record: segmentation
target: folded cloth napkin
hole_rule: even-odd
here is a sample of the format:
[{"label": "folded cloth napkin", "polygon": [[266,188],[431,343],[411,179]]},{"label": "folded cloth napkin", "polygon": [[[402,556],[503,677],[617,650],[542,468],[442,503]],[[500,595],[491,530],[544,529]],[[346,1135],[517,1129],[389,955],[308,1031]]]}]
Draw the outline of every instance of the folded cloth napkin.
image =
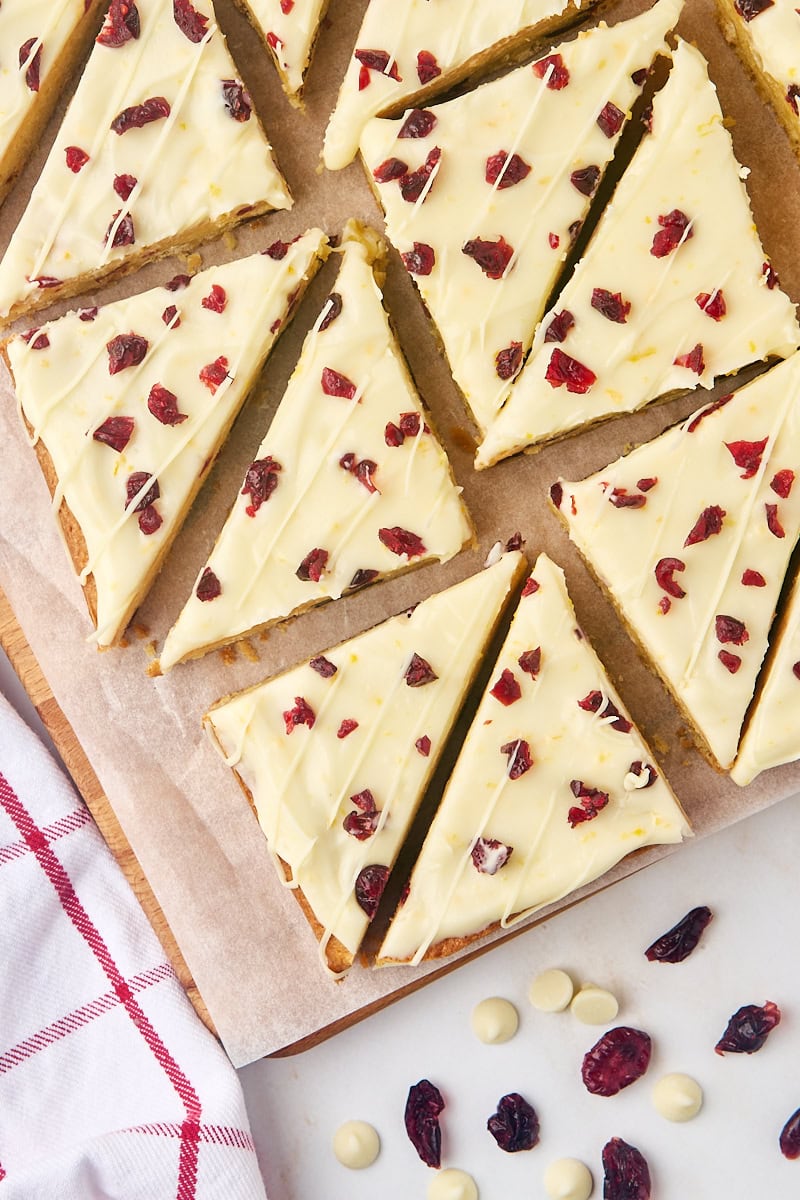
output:
[{"label": "folded cloth napkin", "polygon": [[159,943],[88,812],[47,750],[0,694],[0,1197],[5,1200],[262,1200],[265,1196],[238,1079],[225,1055],[194,1013]]}]

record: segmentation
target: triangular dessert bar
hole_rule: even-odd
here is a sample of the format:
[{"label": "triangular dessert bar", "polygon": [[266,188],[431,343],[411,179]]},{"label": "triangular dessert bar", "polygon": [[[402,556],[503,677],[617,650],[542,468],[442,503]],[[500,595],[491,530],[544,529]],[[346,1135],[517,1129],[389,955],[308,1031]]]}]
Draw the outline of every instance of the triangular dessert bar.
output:
[{"label": "triangular dessert bar", "polygon": [[731,396],[720,398],[677,426],[579,483],[558,480],[551,491],[551,498],[591,571],[610,595],[622,619],[690,721],[701,750],[722,769],[729,768],[735,756],[743,720],[753,693],[787,566],[800,529],[800,367],[798,353]]},{"label": "triangular dessert bar", "polygon": [[415,109],[399,120],[372,120],[364,131],[360,150],[385,215],[387,231],[431,314],[455,379],[481,432],[494,420],[521,366],[550,294],[656,55],[671,53],[664,39],[681,12],[681,0],[659,0],[650,11],[609,28],[604,23],[555,49],[551,54],[475,91],[429,109]]},{"label": "triangular dessert bar", "polygon": [[760,91],[771,104],[793,143],[796,152],[800,152],[800,77],[798,70],[800,59],[800,24],[797,7],[789,0],[716,0],[721,27],[726,38],[736,47],[752,74]]},{"label": "triangular dessert bar", "polygon": [[114,0],[41,174],[0,265],[0,324],[96,285],[102,279],[127,272],[152,259],[190,247],[246,219],[272,209],[290,207],[291,201],[251,102],[229,54],[210,0]]},{"label": "triangular dessert bar", "polygon": [[408,892],[398,908],[379,952],[378,962],[416,963],[449,955],[491,930],[512,925],[598,878],[630,853],[645,846],[678,842],[690,832],[686,818],[576,620],[561,570],[542,554],[525,586],[509,632],[411,876]]},{"label": "triangular dessert bar", "polygon": [[652,128],[634,155],[575,272],[537,331],[531,354],[478,452],[476,465],[483,468],[528,445],[541,444],[603,419],[629,412],[670,393],[705,385],[752,362],[793,352],[800,340],[793,304],[783,292],[758,238],[743,180],[747,172],[737,164],[716,94],[699,51],[680,41],[670,77],[653,102]]},{"label": "triangular dessert bar", "polygon": [[20,407],[50,489],[72,562],[80,577],[101,648],[117,643],[156,575],[170,545],[280,330],[284,327],[298,297],[328,251],[324,234],[315,228],[291,244],[276,241],[266,252],[206,270],[196,277],[178,276],[165,286],[98,308],[82,309],[8,341],[3,352],[13,376]]},{"label": "triangular dessert bar", "polygon": [[178,620],[168,635],[160,659],[162,670],[254,633],[324,601],[432,559],[448,560],[472,540],[472,529],[445,454],[431,430],[384,311],[372,266],[385,247],[374,234],[354,225],[345,230],[341,265],[335,287],[305,342],[301,356],[267,434],[252,463],[223,530]]},{"label": "triangular dessert bar", "polygon": [[236,774],[257,815],[281,875],[294,890],[317,935],[324,964],[337,974],[350,966],[377,907],[390,872],[494,629],[525,567],[524,556],[513,551],[488,568],[358,636],[254,688],[219,703],[204,718],[210,734]]},{"label": "triangular dessert bar", "polygon": [[321,22],[329,0],[236,0],[260,34],[276,65],[285,92],[292,103],[299,105],[306,71],[309,65]]}]

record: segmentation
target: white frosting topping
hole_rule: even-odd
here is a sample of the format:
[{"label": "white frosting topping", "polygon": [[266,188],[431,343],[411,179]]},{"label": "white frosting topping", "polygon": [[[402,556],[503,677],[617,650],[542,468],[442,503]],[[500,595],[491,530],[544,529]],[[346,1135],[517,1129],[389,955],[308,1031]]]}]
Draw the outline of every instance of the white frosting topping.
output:
[{"label": "white frosting topping", "polygon": [[732,779],[741,786],[750,783],[762,770],[800,759],[800,727],[797,716],[800,699],[800,576],[791,592],[775,643],[771,650],[756,706],[750,717],[731,775]]},{"label": "white frosting topping", "polygon": [[529,998],[532,1005],[539,1010],[547,1012],[559,1012],[565,1010],[569,1005],[573,997],[574,987],[572,979],[565,971],[555,968],[551,968],[539,974],[531,983],[529,989]]},{"label": "white frosting topping", "polygon": [[[366,867],[392,867],[494,626],[525,561],[518,552],[505,555],[499,563],[420,603],[412,611],[395,617],[325,653],[325,674],[305,663],[213,708],[206,718],[210,734],[249,791],[271,851],[289,866],[292,884],[301,888],[323,931],[320,950],[323,956],[332,934],[354,955],[371,919],[355,897],[356,882]],[[291,714],[303,700],[313,714],[313,724],[292,724]],[[431,669],[422,671],[423,682],[412,686],[407,677],[417,655]],[[344,822],[364,826],[362,839],[344,829]]]},{"label": "white frosting topping", "polygon": [[[729,768],[736,752],[742,721],[753,692],[787,565],[800,528],[800,411],[800,354],[795,355],[743,388],[720,408],[710,407],[579,483],[561,481],[560,513],[568,524],[570,536],[613,598],[617,608],[687,712],[722,768]],[[616,506],[630,496],[641,507]]]},{"label": "white frosting topping", "polygon": [[[733,3],[725,5],[725,13],[737,22],[738,34],[747,38],[762,69],[781,85],[788,94],[791,85],[800,86],[800,17],[794,0],[767,0],[768,5],[755,13],[748,22]],[[794,104],[787,94],[787,111],[793,111],[797,116],[800,106],[794,92]],[[745,7],[749,12],[750,6]]]},{"label": "white frosting topping", "polygon": [[[414,112],[408,119],[371,121],[364,130],[360,147],[385,211],[387,233],[402,255],[439,331],[454,376],[480,429],[485,432],[505,400],[571,245],[573,229],[585,219],[592,194],[615,149],[620,132],[640,89],[630,75],[648,67],[655,55],[670,53],[664,39],[680,13],[682,0],[660,0],[650,11],[610,29],[603,23],[560,46],[536,68],[528,66],[446,103],[424,111],[426,137],[404,136],[403,129],[420,127],[422,119]],[[413,173],[436,151],[441,152],[426,194],[415,202],[403,197],[403,179],[380,180],[387,161],[398,160]],[[494,254],[501,238],[504,257],[494,266],[480,266],[475,242],[486,243]],[[574,174],[589,169],[596,174],[591,182],[573,182]],[[611,122],[599,117],[611,111]]]},{"label": "white frosting topping", "polygon": [[250,18],[261,33],[273,56],[287,94],[294,97],[300,93],[323,11],[328,0],[242,0]]},{"label": "white frosting topping", "polygon": [[[160,287],[98,309],[73,312],[7,344],[21,412],[51,457],[59,481],[53,504],[57,512],[63,498],[84,533],[88,557],[81,582],[91,573],[97,592],[97,643],[107,647],[122,635],[145,583],[151,580],[180,526],[188,504],[196,492],[290,309],[291,297],[315,269],[326,235],[314,228],[290,246],[280,261],[262,253],[202,272],[186,287],[173,291]],[[154,514],[138,513],[129,501],[127,480],[137,471],[156,478],[159,494],[152,507],[162,523],[149,534],[140,525]],[[111,374],[109,342],[132,333],[143,359]],[[228,361],[216,390],[203,383],[200,372],[221,357]],[[213,295],[222,312],[203,304]],[[165,415],[170,424],[156,416],[149,403]],[[119,450],[102,437],[118,438]]]},{"label": "white frosting topping", "polygon": [[447,1168],[437,1171],[430,1179],[426,1192],[427,1200],[478,1200],[479,1194],[477,1186],[472,1176],[457,1168]]},{"label": "white frosting topping", "polygon": [[[601,875],[626,855],[641,846],[679,841],[690,832],[683,813],[659,771],[649,789],[627,793],[622,783],[633,762],[654,763],[651,753],[629,720],[597,657],[577,627],[561,570],[541,554],[531,577],[539,588],[527,583],[506,640],[412,874],[409,895],[394,917],[380,951],[380,960],[418,961],[443,939],[476,935],[496,922],[507,927]],[[506,847],[505,863],[490,875],[483,851],[486,842]],[[503,704],[496,695],[514,696],[518,687],[519,698]]]},{"label": "white frosting topping", "polygon": [[[355,156],[362,131],[368,120],[379,113],[403,108],[428,83],[428,96],[449,86],[449,78],[474,56],[487,52],[493,57],[502,54],[502,42],[524,31],[532,42],[541,23],[552,29],[567,23],[573,10],[566,0],[498,0],[490,6],[483,0],[402,0],[370,0],[325,137],[323,162],[332,171],[346,166]],[[386,56],[384,69],[371,68],[356,56],[367,49]]]},{"label": "white frosting topping", "polygon": [[[96,43],[34,191],[0,265],[0,318],[7,317],[13,306],[56,296],[58,286],[29,280],[69,281],[188,233],[192,228],[225,218],[239,219],[251,205],[288,209],[292,203],[249,99],[236,92],[238,77],[209,0],[195,0],[194,8],[206,21],[200,41],[193,41],[178,27],[171,0],[136,0],[139,34],[118,46]],[[111,125],[125,110],[155,100],[166,101],[147,111],[165,114],[117,134]],[[222,86],[233,81],[234,93]]]},{"label": "white frosting topping", "polygon": [[[538,329],[528,361],[478,452],[476,465],[483,468],[529,444],[545,442],[590,422],[636,409],[671,391],[711,385],[714,379],[769,355],[787,356],[800,342],[794,307],[769,272],[713,84],[708,79],[705,61],[695,48],[680,41],[669,80],[653,103],[653,129],[637,150],[595,232],[581,263]],[[561,341],[546,340],[554,317],[566,312],[574,321]],[[608,293],[606,312],[597,291]]]},{"label": "white frosting topping", "polygon": [[489,1044],[502,1044],[512,1039],[518,1030],[519,1016],[517,1009],[510,1001],[500,997],[490,997],[478,1003],[473,1009],[471,1016],[471,1028],[480,1041]]},{"label": "white frosting topping", "polygon": [[593,1181],[591,1173],[584,1163],[572,1158],[557,1159],[549,1165],[544,1176],[544,1187],[549,1200],[588,1200],[593,1190]]},{"label": "white frosting topping", "polygon": [[672,1122],[685,1122],[694,1118],[702,1108],[703,1100],[703,1090],[694,1078],[682,1073],[674,1073],[663,1076],[652,1089],[652,1102],[659,1115]]},{"label": "white frosting topping", "polygon": [[591,984],[582,986],[570,1004],[570,1010],[573,1016],[584,1024],[608,1024],[616,1018],[619,1010],[619,1005],[615,996],[610,991]]},{"label": "white frosting topping", "polygon": [[333,1139],[333,1148],[335,1156],[341,1164],[351,1169],[363,1169],[371,1165],[376,1159],[380,1151],[380,1138],[374,1127],[369,1123],[358,1120],[349,1120],[337,1129]]},{"label": "white frosting topping", "polygon": [[[364,570],[385,577],[414,563],[453,557],[471,537],[471,527],[443,450],[425,423],[425,415],[390,328],[373,273],[369,247],[354,234],[346,238],[336,287],[305,342],[302,354],[277,413],[255,459],[277,462],[274,492],[255,512],[251,494],[239,494],[204,572],[211,571],[221,584],[221,594],[211,601],[202,602],[194,590],[167,639],[160,659],[163,670],[218,643],[230,642],[324,600],[341,596]],[[362,481],[356,464],[373,464]],[[404,413],[408,437],[399,428]],[[399,437],[386,432],[390,423]]]}]

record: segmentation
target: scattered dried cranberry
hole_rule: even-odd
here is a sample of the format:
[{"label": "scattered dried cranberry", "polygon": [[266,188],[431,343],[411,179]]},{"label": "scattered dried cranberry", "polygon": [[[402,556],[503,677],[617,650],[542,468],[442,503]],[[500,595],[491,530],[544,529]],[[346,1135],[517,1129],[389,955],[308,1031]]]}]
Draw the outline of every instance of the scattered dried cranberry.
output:
[{"label": "scattered dried cranberry", "polygon": [[644,1157],[638,1149],[619,1138],[614,1137],[603,1147],[602,1160],[604,1171],[604,1200],[651,1200],[651,1179],[648,1165]]},{"label": "scattered dried cranberry", "polygon": [[445,1107],[445,1103],[438,1088],[425,1078],[410,1088],[406,1103],[404,1117],[407,1134],[420,1158],[426,1165],[438,1169],[441,1164],[441,1132],[439,1122],[439,1116]]},{"label": "scattered dried cranberry", "polygon": [[422,196],[424,191],[426,196],[430,190],[432,177],[441,157],[441,151],[440,147],[434,147],[428,154],[423,164],[413,172],[409,172],[399,178],[398,182],[401,194],[404,200],[410,203],[416,203]]},{"label": "scattered dried cranberry", "polygon": [[337,737],[339,740],[343,740],[358,728],[359,724],[356,720],[350,718],[346,718],[341,721],[338,731],[337,729]]},{"label": "scattered dried cranberry", "polygon": [[546,372],[545,377],[548,383],[555,388],[565,385],[569,393],[578,394],[586,394],[596,381],[596,375],[588,367],[556,347],[552,353]]},{"label": "scattered dried cranberry", "polygon": [[715,505],[706,508],[702,511],[695,524],[684,542],[684,548],[707,540],[710,536],[718,535],[721,531],[726,511]]},{"label": "scattered dried cranberry", "polygon": [[285,15],[289,15],[294,7],[295,0],[280,0],[280,5],[282,13]]},{"label": "scattered dried cranberry", "polygon": [[324,315],[318,327],[318,332],[322,332],[326,331],[342,312],[343,304],[341,295],[337,292],[331,292],[328,296],[324,310]]},{"label": "scattered dried cranberry", "polygon": [[438,679],[429,662],[415,652],[405,673],[404,677],[408,686],[414,688],[426,685]]},{"label": "scattered dried cranberry", "polygon": [[731,674],[735,674],[739,670],[742,661],[741,657],[723,649],[718,652],[718,659],[722,664]]},{"label": "scattered dried cranberry", "polygon": [[785,531],[777,516],[778,507],[777,504],[765,503],[767,525],[770,531],[775,537],[780,538],[785,537]]},{"label": "scattered dried cranberry", "polygon": [[151,389],[147,402],[148,411],[163,425],[172,426],[179,424],[186,420],[188,415],[178,410],[177,396],[157,382]]},{"label": "scattered dried cranberry", "polygon": [[357,387],[353,382],[343,375],[329,367],[325,367],[322,372],[321,379],[321,388],[326,395],[352,400],[356,396]]},{"label": "scattered dried cranberry", "polygon": [[138,471],[130,474],[126,481],[126,509],[132,508],[134,512],[141,512],[155,503],[161,494],[158,482],[150,473],[143,471]]},{"label": "scattered dried cranberry", "polygon": [[39,327],[28,330],[20,335],[21,339],[28,344],[31,350],[40,351],[50,347],[50,341],[47,332],[42,332],[41,333]]},{"label": "scattered dried cranberry", "polygon": [[426,735],[424,735],[415,741],[415,747],[420,755],[427,758],[429,756],[431,747],[431,739]]},{"label": "scattered dried cranberry", "polygon": [[370,921],[373,919],[389,876],[389,867],[379,864],[370,864],[361,870],[356,880],[354,889],[356,901],[365,913]]},{"label": "scattered dried cranberry", "polygon": [[181,324],[181,319],[178,315],[178,308],[174,305],[169,305],[164,310],[162,314],[162,320],[165,325],[172,329],[177,329]]},{"label": "scattered dried cranberry", "polygon": [[693,433],[705,418],[715,412],[718,411],[733,399],[733,395],[730,394],[719,398],[697,412],[688,425],[686,431],[689,433]]},{"label": "scattered dried cranberry", "polygon": [[662,614],[666,615],[671,609],[671,601],[668,596],[664,595],[659,600],[658,606]]},{"label": "scattered dried cranberry", "polygon": [[111,130],[121,136],[123,134],[134,128],[141,128],[150,123],[158,120],[167,118],[170,114],[171,108],[166,98],[160,96],[149,98],[140,104],[127,107],[113,119],[110,126]]},{"label": "scattered dried cranberry", "polygon": [[57,277],[49,276],[33,276],[35,277],[25,276],[29,283],[35,283],[38,288],[45,289],[60,287],[63,281]]},{"label": "scattered dried cranberry", "polygon": [[629,493],[626,488],[618,488],[614,487],[608,497],[608,502],[618,509],[623,508],[639,509],[645,506],[647,502],[647,497],[639,493]]},{"label": "scattered dried cranberry", "polygon": [[789,85],[785,97],[787,102],[791,107],[793,111],[796,115],[800,115],[800,109],[798,106],[798,98],[800,95],[800,85],[793,83]]},{"label": "scattered dried cranberry", "polygon": [[513,152],[510,156],[506,150],[501,150],[486,159],[485,178],[486,183],[497,186],[499,191],[515,185],[524,180],[530,174],[531,166],[517,154]]},{"label": "scattered dried cranberry", "polygon": [[408,170],[408,164],[396,157],[390,157],[376,167],[373,171],[373,176],[378,183],[387,183],[401,178],[407,174]]},{"label": "scattered dried cranberry", "polygon": [[304,725],[311,729],[315,723],[315,713],[303,697],[295,697],[295,703],[293,708],[283,712],[286,734],[290,735],[297,726]]},{"label": "scattered dried cranberry", "polygon": [[214,394],[228,376],[228,359],[224,356],[220,356],[213,362],[208,364],[201,369],[198,376],[201,382]]},{"label": "scattered dried cranberry", "polygon": [[597,124],[607,138],[611,138],[617,134],[622,126],[626,115],[612,102],[608,101],[597,117]]},{"label": "scattered dried cranberry", "polygon": [[504,706],[509,706],[521,698],[521,687],[510,669],[505,668],[498,679],[490,690],[490,694]]},{"label": "scattered dried cranberry", "polygon": [[678,923],[654,941],[644,952],[647,960],[669,963],[683,962],[695,949],[703,932],[714,916],[707,906],[698,906],[689,911]]},{"label": "scattered dried cranberry", "polygon": [[114,375],[127,368],[139,365],[143,360],[147,352],[149,344],[145,337],[132,333],[118,335],[109,341],[106,346],[109,359],[108,369],[110,375]]},{"label": "scattered dried cranberry", "polygon": [[354,56],[361,64],[361,70],[359,76],[359,91],[370,85],[371,80],[369,72],[375,70],[398,82],[402,82],[402,78],[399,73],[396,61],[392,59],[390,68],[390,56],[385,50],[355,49]]},{"label": "scattered dried cranberry", "polygon": [[421,538],[416,534],[397,526],[387,528],[381,528],[378,532],[379,539],[384,546],[398,556],[417,557],[426,553],[427,549]]},{"label": "scattered dried cranberry", "polygon": [[582,1079],[589,1093],[606,1097],[612,1096],[636,1081],[646,1072],[651,1057],[651,1040],[648,1033],[621,1025],[605,1033],[584,1057],[582,1067]]},{"label": "scattered dried cranberry", "polygon": [[523,652],[518,659],[518,663],[521,669],[534,678],[538,675],[541,668],[541,646],[532,650]]},{"label": "scattered dried cranberry", "polygon": [[[526,581],[522,589],[521,597],[527,597],[537,592],[540,587],[539,583],[531,575]],[[556,487],[561,485],[552,485]]]},{"label": "scattered dried cranberry", "polygon": [[124,201],[128,200],[138,181],[135,176],[128,174],[119,174],[114,177],[113,188],[116,194]]},{"label": "scattered dried cranberry", "polygon": [[104,421],[94,432],[92,436],[95,441],[109,446],[118,453],[122,452],[127,445],[133,433],[134,427],[134,418],[126,416],[111,416]]},{"label": "scattered dried cranberry", "polygon": [[518,1093],[511,1093],[502,1097],[498,1103],[497,1112],[487,1120],[487,1128],[501,1149],[510,1153],[533,1149],[539,1141],[540,1124],[534,1108]]},{"label": "scattered dried cranberry", "polygon": [[760,466],[764,451],[769,439],[765,438],[759,441],[738,441],[731,443],[724,443],[731,454],[737,467],[745,468],[741,479],[750,479],[756,474]]},{"label": "scattered dried cranberry", "polygon": [[75,146],[70,146],[65,149],[66,163],[69,170],[77,174],[89,160],[89,156],[82,148]]},{"label": "scattered dried cranberry", "polygon": [[161,516],[153,505],[149,505],[138,514],[138,524],[141,532],[145,535],[150,535],[154,533],[161,527],[163,520]]},{"label": "scattered dried cranberry", "polygon": [[748,568],[743,571],[741,582],[743,586],[751,586],[762,587],[766,586],[766,580],[762,573],[752,569]]},{"label": "scattered dried cranberry", "polygon": [[529,743],[521,738],[501,746],[500,752],[506,755],[508,760],[507,769],[508,777],[511,781],[518,779],[528,771],[533,764]]},{"label": "scattered dried cranberry", "polygon": [[559,235],[553,232],[548,233],[548,243],[551,249],[555,250],[559,248],[560,244],[560,239]]},{"label": "scattered dried cranberry", "polygon": [[688,369],[699,375],[702,374],[705,368],[703,344],[697,343],[691,350],[683,354],[677,355],[673,361],[675,365]]},{"label": "scattered dried cranberry", "polygon": [[282,469],[281,464],[268,456],[263,459],[255,461],[248,467],[241,495],[249,495],[250,501],[245,510],[248,516],[254,517],[264,502],[268,501],[278,484],[278,474]]},{"label": "scattered dried cranberry", "polygon": [[717,289],[712,293],[699,293],[695,298],[696,303],[706,315],[718,323],[726,314],[727,308],[723,293],[721,289]]},{"label": "scattered dried cranberry", "polygon": [[97,43],[110,48],[118,48],[131,39],[138,39],[140,35],[140,20],[136,4],[131,0],[112,0],[104,25],[97,38]]},{"label": "scattered dried cranberry", "polygon": [[673,577],[675,572],[681,572],[685,570],[685,563],[676,558],[667,557],[659,560],[654,569],[655,576],[659,586],[669,595],[678,599],[684,598],[686,593]]},{"label": "scattered dried cranberry", "polygon": [[570,75],[561,55],[557,53],[548,56],[534,63],[533,68],[534,74],[541,79],[547,77],[547,87],[551,90],[561,90],[569,84]]},{"label": "scattered dried cranberry", "polygon": [[792,671],[795,677],[800,681],[800,661],[794,663],[792,667]]},{"label": "scattered dried cranberry", "polygon": [[199,600],[203,602],[208,602],[218,597],[222,592],[220,581],[210,567],[206,566],[198,582],[196,589],[196,595]]},{"label": "scattered dried cranberry", "polygon": [[601,172],[599,167],[595,165],[590,165],[583,168],[578,169],[572,172],[570,176],[570,181],[577,191],[583,195],[590,197],[593,195],[599,182]]},{"label": "scattered dried cranberry", "polygon": [[435,253],[433,248],[425,243],[414,241],[412,250],[400,254],[404,265],[409,273],[419,276],[429,276],[435,264]]},{"label": "scattered dried cranberry", "polygon": [[620,293],[614,293],[602,288],[594,288],[591,300],[591,306],[609,320],[616,323],[626,323],[628,315],[631,309],[631,303],[623,298]]},{"label": "scattered dried cranberry", "polygon": [[430,51],[424,50],[420,50],[417,56],[417,73],[420,83],[424,85],[441,75],[441,70],[435,57]]},{"label": "scattered dried cranberry", "polygon": [[505,844],[496,839],[478,837],[471,851],[471,856],[474,867],[478,872],[483,874],[494,875],[507,864],[513,852],[513,847]]},{"label": "scattered dried cranberry", "polygon": [[795,478],[795,472],[787,468],[778,471],[770,482],[770,488],[781,498],[786,498],[790,495]]},{"label": "scattered dried cranberry", "polygon": [[113,216],[106,232],[104,240],[105,243],[111,242],[113,248],[135,244],[135,228],[131,213],[122,214],[122,210],[118,210]]},{"label": "scattered dried cranberry", "polygon": [[319,548],[313,548],[304,558],[295,573],[297,578],[302,581],[318,583],[325,570],[329,556],[329,551]]},{"label": "scattered dried cranberry", "polygon": [[563,342],[575,324],[575,320],[573,314],[568,310],[564,309],[559,313],[555,314],[551,320],[544,335],[544,342]]},{"label": "scattered dried cranberry", "polygon": [[748,24],[755,17],[773,5],[774,0],[734,0],[734,7]]},{"label": "scattered dried cranberry", "polygon": [[190,0],[173,0],[173,12],[175,23],[189,41],[196,44],[202,41],[205,35],[208,18],[197,12]]},{"label": "scattered dried cranberry", "polygon": [[97,306],[90,307],[77,310],[78,319],[84,322],[90,322],[95,320],[99,311]]},{"label": "scattered dried cranberry", "polygon": [[633,775],[638,779],[646,775],[646,782],[640,785],[640,790],[644,790],[653,786],[659,776],[652,764],[644,763],[640,760],[636,760],[630,764],[629,773]]},{"label": "scattered dried cranberry", "polygon": [[209,294],[201,300],[202,307],[208,310],[216,313],[220,313],[224,312],[227,302],[227,296],[224,288],[217,284],[213,284]]},{"label": "scattered dried cranberry", "polygon": [[800,1108],[789,1118],[782,1129],[779,1140],[779,1145],[782,1153],[787,1159],[794,1160],[800,1157]]},{"label": "scattered dried cranberry", "polygon": [[772,290],[779,285],[780,281],[777,273],[769,261],[765,261],[762,265],[762,275],[765,279],[766,285],[768,289]]},{"label": "scattered dried cranberry", "polygon": [[[621,733],[630,733],[633,724],[621,714],[610,698],[604,696],[604,693],[599,690],[593,690],[585,697],[577,702],[580,709],[594,713],[599,713],[600,719],[606,720],[610,727]],[[601,711],[600,710],[604,698],[606,702]]]},{"label": "scattered dried cranberry", "polygon": [[749,640],[749,634],[744,623],[739,619],[725,615],[717,615],[715,619],[715,628],[717,640],[724,644],[731,643],[740,647]]},{"label": "scattered dried cranberry", "polygon": [[221,83],[223,102],[228,111],[231,118],[240,123],[248,121],[252,113],[252,102],[248,92],[242,83],[235,79],[224,79]]},{"label": "scattered dried cranberry", "polygon": [[658,223],[662,228],[655,234],[650,252],[655,257],[660,258],[668,256],[683,242],[689,240],[693,235],[693,228],[687,215],[680,210],[674,209],[669,214],[658,216]]},{"label": "scattered dried cranberry", "polygon": [[23,66],[28,59],[35,44],[39,42],[38,47],[26,70],[25,78],[28,88],[33,92],[38,92],[40,85],[40,72],[42,48],[43,44],[37,37],[31,37],[21,45],[19,51],[19,68]]},{"label": "scattered dried cranberry", "polygon": [[[376,805],[373,794],[368,788],[350,797],[351,802],[356,805],[356,809],[347,814],[343,822],[343,826],[346,832],[360,841],[366,840],[373,835],[377,828],[381,814]],[[352,728],[348,732],[357,727],[357,722],[347,722]],[[346,732],[337,736],[347,736]]]},{"label": "scattered dried cranberry", "polygon": [[462,253],[473,259],[489,279],[498,280],[502,278],[509,265],[514,254],[514,248],[501,236],[495,241],[478,238],[468,240],[462,248]]},{"label": "scattered dried cranberry", "polygon": [[329,678],[336,674],[338,669],[335,664],[322,655],[312,658],[309,662],[309,666],[319,674],[322,678]]},{"label": "scattered dried cranberry", "polygon": [[378,577],[380,571],[373,569],[364,569],[357,569],[348,585],[348,590],[356,590],[368,585]]},{"label": "scattered dried cranberry", "polygon": [[781,1017],[780,1009],[773,1002],[767,1001],[764,1006],[746,1005],[737,1010],[730,1019],[724,1033],[716,1045],[715,1050],[717,1054],[732,1053],[754,1053],[762,1048],[770,1032],[779,1024]]},{"label": "scattered dried cranberry", "polygon": [[509,346],[499,351],[495,358],[495,365],[496,373],[501,380],[508,380],[514,378],[519,371],[522,363],[522,343],[513,340]]},{"label": "scattered dried cranberry", "polygon": [[505,550],[507,553],[519,551],[524,547],[525,543],[520,531],[516,531],[508,539],[505,546]]},{"label": "scattered dried cranberry", "polygon": [[573,829],[578,825],[594,819],[609,804],[609,795],[601,790],[587,786],[583,781],[573,779],[570,784],[571,791],[580,804],[579,806],[572,806],[568,811],[568,820],[570,825]]},{"label": "scattered dried cranberry", "polygon": [[396,136],[401,139],[415,139],[427,137],[437,124],[437,118],[434,113],[429,110],[414,108],[409,113]]}]

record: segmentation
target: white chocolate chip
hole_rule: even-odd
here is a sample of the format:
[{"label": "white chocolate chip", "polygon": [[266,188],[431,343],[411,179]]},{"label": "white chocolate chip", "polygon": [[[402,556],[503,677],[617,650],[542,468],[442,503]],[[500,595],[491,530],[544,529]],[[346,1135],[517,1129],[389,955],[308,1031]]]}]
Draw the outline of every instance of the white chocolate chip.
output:
[{"label": "white chocolate chip", "polygon": [[664,1076],[657,1082],[652,1091],[652,1102],[657,1112],[666,1119],[673,1122],[683,1122],[693,1119],[699,1112],[703,1104],[703,1092],[696,1080],[686,1074],[672,1073]]},{"label": "white chocolate chip", "polygon": [[477,1186],[473,1178],[465,1172],[456,1168],[449,1168],[438,1171],[430,1180],[427,1191],[427,1200],[478,1200],[479,1195]]},{"label": "white chocolate chip", "polygon": [[588,984],[583,986],[573,998],[570,1007],[572,1014],[583,1023],[593,1025],[601,1025],[609,1023],[615,1019],[619,1010],[619,1005],[615,996],[609,991],[592,984]]},{"label": "white chocolate chip", "polygon": [[493,545],[489,551],[483,565],[487,568],[494,565],[502,558],[503,548],[501,541],[497,540]]},{"label": "white chocolate chip", "polygon": [[341,1164],[352,1169],[362,1169],[372,1164],[377,1157],[380,1150],[380,1137],[372,1125],[359,1120],[350,1120],[341,1125],[334,1135],[333,1142],[334,1154]]},{"label": "white chocolate chip", "polygon": [[567,973],[559,969],[549,969],[542,973],[534,979],[529,988],[529,998],[532,1005],[541,1011],[554,1012],[562,1011],[568,1007],[573,996],[574,990],[573,982]]},{"label": "white chocolate chip", "polygon": [[479,1002],[474,1008],[471,1015],[471,1027],[478,1039],[487,1044],[500,1044],[508,1041],[516,1034],[519,1023],[518,1011],[510,1001],[499,997],[492,997]]},{"label": "white chocolate chip", "polygon": [[588,1200],[593,1190],[593,1178],[585,1164],[576,1159],[565,1158],[556,1160],[549,1165],[544,1176],[544,1185],[547,1196],[552,1200]]}]

